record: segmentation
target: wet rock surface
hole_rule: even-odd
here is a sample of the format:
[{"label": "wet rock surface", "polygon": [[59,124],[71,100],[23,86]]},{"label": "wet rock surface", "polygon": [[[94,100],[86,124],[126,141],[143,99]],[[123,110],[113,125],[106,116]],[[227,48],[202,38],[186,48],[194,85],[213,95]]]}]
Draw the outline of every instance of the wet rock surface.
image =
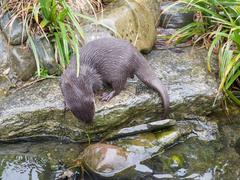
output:
[{"label": "wet rock surface", "polygon": [[[122,138],[117,141],[112,141],[113,145],[99,143],[88,146],[84,151],[82,155],[84,163],[90,171],[97,175],[101,177],[110,177],[116,179],[120,179],[129,178],[129,171],[134,171],[133,168],[137,171],[145,171],[146,174],[148,170],[152,170],[140,163],[149,159],[165,149],[171,145],[177,142],[180,138],[184,139],[184,136],[195,137],[199,138],[205,137],[208,141],[215,140],[218,132],[216,123],[207,124],[206,122],[202,122],[195,120],[191,121],[181,121],[177,122],[176,126],[168,128],[155,132],[142,133],[135,136],[128,137]],[[177,165],[174,166],[183,166],[183,161],[181,157],[174,155],[171,160]],[[215,139],[210,139],[208,134],[215,134]],[[202,135],[201,137],[194,132],[201,131]],[[206,129],[202,129],[203,126]]]},{"label": "wet rock surface", "polygon": [[152,122],[145,124],[143,124],[135,126],[124,128],[121,129],[121,130],[111,133],[110,136],[107,137],[108,139],[129,136],[137,134],[146,132],[155,131],[169,127],[174,126],[176,124],[176,120],[170,119],[163,119],[165,120],[160,120]]},{"label": "wet rock surface", "polygon": [[[157,94],[136,80],[129,81],[127,88],[109,102],[100,102],[96,95],[96,110],[95,123],[88,126],[80,122],[68,111],[64,112],[64,107],[63,98],[59,87],[59,83],[58,79],[48,79],[30,86],[15,93],[2,100],[0,104],[0,140],[8,140],[22,138],[29,138],[38,137],[58,139],[66,139],[75,141],[86,142],[89,137],[94,140],[99,140],[107,136],[109,133],[122,127],[128,127],[154,121],[161,118],[162,111],[161,100]],[[217,80],[214,74],[209,74],[203,60],[206,56],[206,51],[187,48],[183,48],[181,53],[177,53],[169,50],[161,51],[153,51],[146,57],[159,77],[167,87],[170,97],[171,108],[172,112],[170,116],[176,119],[187,117],[193,115],[206,115],[212,112],[213,109],[212,104],[218,89]],[[214,107],[215,111],[218,108]]]},{"label": "wet rock surface", "polygon": [[[239,135],[239,124],[229,124],[228,127],[233,130],[227,135],[222,131],[226,126],[221,127],[216,126],[216,119],[212,117],[211,121],[200,120],[182,121],[176,124],[182,130],[186,127],[190,126],[191,131],[185,131],[187,135],[179,137],[179,139],[168,137],[176,137],[173,128],[167,129],[161,132],[145,133],[132,137],[124,138],[118,141],[108,142],[114,144],[115,150],[117,149],[127,154],[134,152],[139,155],[135,157],[135,162],[140,162],[118,173],[115,174],[114,179],[129,179],[133,180],[146,179],[181,179],[199,179],[237,179],[239,176],[240,155],[235,152],[235,147],[230,145],[228,138],[231,138],[234,133]],[[69,168],[72,173],[76,174],[79,170],[71,168],[79,163],[75,161],[82,158],[81,153],[86,145],[82,144],[69,144],[45,142],[40,143],[0,144],[0,159],[2,163],[0,176],[3,180],[14,179],[31,179],[35,180],[40,179],[54,179],[64,172],[70,172],[65,168]],[[85,178],[91,180],[108,179],[113,177],[106,178],[87,169]],[[213,127],[218,127],[220,132],[214,130],[216,139],[208,139],[210,134],[210,129],[216,129]],[[139,161],[145,157],[149,157],[151,151],[156,152],[158,148],[164,146],[165,151],[160,150],[159,152],[152,155],[151,158],[147,158],[143,161]],[[207,136],[201,140],[195,132],[201,132]],[[111,149],[112,145],[100,146],[104,149]],[[98,159],[97,164],[103,161],[107,163],[105,155],[105,159]],[[157,142],[170,142],[165,146]],[[91,145],[93,150],[97,150],[96,145]],[[148,156],[140,156],[141,154],[145,154],[146,151]],[[166,141],[158,141],[160,139],[164,140]],[[102,153],[107,154],[104,150]],[[155,145],[157,148],[153,148]]]}]

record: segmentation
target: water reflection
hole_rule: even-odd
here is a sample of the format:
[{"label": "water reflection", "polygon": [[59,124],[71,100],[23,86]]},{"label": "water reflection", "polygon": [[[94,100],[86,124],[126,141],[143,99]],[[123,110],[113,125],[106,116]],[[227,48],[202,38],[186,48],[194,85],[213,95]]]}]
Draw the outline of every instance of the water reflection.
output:
[{"label": "water reflection", "polygon": [[17,179],[22,180],[29,179],[36,180],[41,179],[43,178],[45,173],[47,173],[46,171],[48,166],[47,161],[43,159],[37,159],[33,157],[25,156],[20,156],[22,155],[18,156],[4,156],[6,157],[0,156],[1,162],[0,167],[1,165],[1,171],[2,177],[1,175],[2,180],[13,180]]},{"label": "water reflection", "polygon": [[[122,173],[114,179],[133,180],[146,179],[150,180],[161,179],[198,179],[202,180],[215,179],[235,179],[240,176],[240,157],[239,153],[240,145],[240,124],[235,124],[231,125],[224,125],[219,127],[220,132],[217,139],[209,141],[200,140],[195,136],[191,136],[187,139],[181,139],[178,144],[176,144],[170,147],[164,152],[155,156],[150,159],[140,163],[136,166]],[[2,145],[0,143],[0,180],[54,180],[61,173],[64,168],[61,162],[67,166],[78,157],[84,146],[80,144],[43,143],[20,143],[22,144]],[[88,173],[85,177],[86,180],[97,179],[105,179]]]}]

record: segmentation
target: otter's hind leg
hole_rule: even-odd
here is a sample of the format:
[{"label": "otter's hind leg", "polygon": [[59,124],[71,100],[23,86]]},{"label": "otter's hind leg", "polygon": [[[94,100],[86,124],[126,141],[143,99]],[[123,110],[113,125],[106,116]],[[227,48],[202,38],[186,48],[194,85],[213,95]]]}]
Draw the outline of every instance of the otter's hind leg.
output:
[{"label": "otter's hind leg", "polygon": [[113,82],[112,85],[113,91],[112,91],[109,93],[104,93],[101,98],[101,101],[110,101],[113,97],[117,95],[125,88],[125,83],[126,85],[127,78],[123,78],[122,80],[118,80]]}]

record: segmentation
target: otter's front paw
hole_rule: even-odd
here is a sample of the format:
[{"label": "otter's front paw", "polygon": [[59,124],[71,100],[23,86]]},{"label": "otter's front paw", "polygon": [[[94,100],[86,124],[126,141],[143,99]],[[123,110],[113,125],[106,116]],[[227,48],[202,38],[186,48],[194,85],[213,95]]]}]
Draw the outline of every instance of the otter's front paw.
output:
[{"label": "otter's front paw", "polygon": [[109,101],[114,97],[115,91],[113,91],[109,93],[103,93],[103,94],[100,99],[102,101]]}]

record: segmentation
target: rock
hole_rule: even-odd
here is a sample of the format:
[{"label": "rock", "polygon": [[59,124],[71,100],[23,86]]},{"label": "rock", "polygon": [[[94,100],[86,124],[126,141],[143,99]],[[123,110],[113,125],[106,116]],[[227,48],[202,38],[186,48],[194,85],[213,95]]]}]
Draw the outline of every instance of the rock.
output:
[{"label": "rock", "polygon": [[89,169],[93,172],[102,176],[106,176],[109,177],[114,176],[114,174],[118,173],[124,169],[125,169],[135,164],[133,160],[129,155],[129,153],[122,148],[117,146],[106,144],[95,144],[87,147],[84,151],[82,156],[83,158],[84,163],[88,169]]},{"label": "rock", "polygon": [[64,171],[59,177],[58,176],[56,180],[74,180],[74,174],[71,170],[68,170]]},{"label": "rock", "polygon": [[[193,22],[194,13],[193,12],[189,12],[186,8],[186,4],[180,4],[180,3],[173,5],[176,2],[164,2],[166,3],[162,3],[160,7],[160,10],[162,13],[160,17],[160,26],[164,28],[174,28],[174,29],[183,27],[188,24],[192,22]],[[169,8],[170,7],[172,8]]]},{"label": "rock", "polygon": [[5,96],[6,96],[9,90],[13,85],[7,75],[8,75],[9,71],[10,71],[10,67],[11,63],[9,60],[9,51],[8,47],[7,42],[2,32],[0,30],[0,55],[1,53],[0,62],[0,95],[0,99]]},{"label": "rock", "polygon": [[163,0],[153,0],[155,1],[149,0],[136,0],[134,1],[140,4],[140,5],[144,7],[153,15],[156,27],[158,26],[159,21],[160,5],[162,1]]},{"label": "rock", "polygon": [[10,61],[8,59],[9,55],[8,51],[9,51],[7,42],[1,30],[0,33],[0,55],[1,53],[0,62],[0,74],[2,74],[10,65]]},{"label": "rock", "polygon": [[[74,117],[70,111],[64,111],[63,97],[59,85],[59,81],[55,79],[48,79],[21,90],[3,99],[0,104],[0,140],[7,141],[34,138],[47,138],[83,142],[87,142],[89,138],[93,140],[100,140],[110,134],[114,130],[151,122],[161,118],[163,108],[161,105],[161,98],[154,92],[138,81],[133,80],[128,82],[126,89],[109,102],[99,102],[97,95],[96,98],[96,111],[95,122],[88,126],[80,122]],[[146,56],[158,76],[167,87],[170,96],[171,116],[175,119],[180,119],[194,115],[194,116],[207,115],[219,109],[218,102],[214,108],[212,105],[218,89],[217,75],[208,72],[204,60],[207,55],[207,51],[202,49],[182,48],[180,53],[168,50],[157,51],[153,51]]]},{"label": "rock", "polygon": [[133,44],[141,51],[147,52],[151,50],[155,40],[156,35],[155,24],[155,16],[154,7],[159,5],[158,1],[140,0],[136,2],[132,1],[127,2],[124,0],[120,0],[107,6],[104,12],[103,19],[100,14],[98,23],[103,24],[111,28],[115,32],[111,32],[105,28],[104,28],[99,25],[95,28],[91,28],[91,25],[87,25],[82,28],[86,31],[85,37],[85,41],[88,42],[101,37],[111,36],[115,33],[118,33],[115,35],[128,40]]},{"label": "rock", "polygon": [[115,143],[117,145],[102,144],[98,143],[93,145],[88,146],[84,151],[82,155],[84,164],[86,165],[88,169],[101,177],[111,177],[117,179],[117,177],[121,177],[122,180],[129,175],[127,169],[134,166],[139,167],[141,162],[152,157],[153,154],[157,153],[164,148],[174,143],[178,138],[182,136],[190,133],[192,129],[185,124],[183,131],[181,126],[175,128],[171,128],[167,130],[162,131],[153,133],[147,133],[121,139]]},{"label": "rock", "polygon": [[6,96],[10,88],[14,86],[11,82],[7,77],[8,76],[2,75],[0,75],[0,99],[5,96]]},{"label": "rock", "polygon": [[11,14],[8,12],[7,14],[6,12],[0,20],[0,26],[4,34],[9,41],[11,45],[19,45],[27,40],[27,33],[24,27],[23,28],[23,24],[18,17],[12,22],[14,23],[9,22],[11,21]]},{"label": "rock", "polygon": [[240,138],[236,141],[235,148],[236,152],[240,155]]},{"label": "rock", "polygon": [[33,40],[36,47],[37,52],[39,60],[45,69],[47,69],[49,74],[54,74],[56,73],[58,69],[58,65],[55,59],[54,52],[54,51],[49,41],[43,37],[43,38],[38,37],[34,37]]},{"label": "rock", "polygon": [[153,122],[147,123],[148,124],[143,124],[135,126],[124,128],[116,132],[111,133],[109,137],[108,135],[108,139],[110,138],[112,139],[122,137],[129,136],[137,134],[146,132],[157,131],[164,128],[172,126],[176,124],[176,121],[172,119],[164,119],[166,120],[161,120]]},{"label": "rock", "polygon": [[11,61],[13,70],[16,74],[18,78],[24,81],[28,80],[36,71],[36,63],[33,54],[29,48],[28,47],[14,46],[11,50]]}]

